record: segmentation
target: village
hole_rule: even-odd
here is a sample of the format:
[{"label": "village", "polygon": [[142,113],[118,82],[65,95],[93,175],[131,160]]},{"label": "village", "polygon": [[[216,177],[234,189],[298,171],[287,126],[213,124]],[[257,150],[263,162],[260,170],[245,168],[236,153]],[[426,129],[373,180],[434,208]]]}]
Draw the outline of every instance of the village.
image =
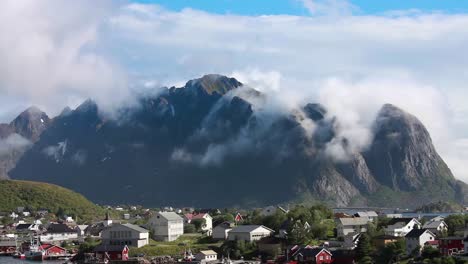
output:
[{"label": "village", "polygon": [[34,211],[19,206],[16,211],[2,214],[0,230],[0,253],[3,258],[16,258],[30,260],[56,260],[61,263],[169,263],[181,262],[214,263],[342,263],[465,263],[465,254],[468,250],[468,230],[465,226],[467,218],[463,212],[441,214],[400,212],[388,210],[331,209],[323,205],[305,206],[298,205],[290,209],[279,206],[270,206],[253,210],[176,208],[145,209],[139,206],[108,207],[104,219],[88,223],[79,220],[77,216],[65,216],[59,217],[45,209]]}]

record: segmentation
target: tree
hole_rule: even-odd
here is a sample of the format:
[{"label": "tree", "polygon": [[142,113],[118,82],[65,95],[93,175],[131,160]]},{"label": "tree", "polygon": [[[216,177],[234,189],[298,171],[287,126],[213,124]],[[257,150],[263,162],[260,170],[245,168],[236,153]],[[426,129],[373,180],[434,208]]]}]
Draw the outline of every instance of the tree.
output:
[{"label": "tree", "polygon": [[5,225],[9,225],[13,223],[14,223],[13,217],[12,219],[10,216],[4,216],[0,221],[2,225],[7,226]]},{"label": "tree", "polygon": [[427,258],[432,259],[440,257],[440,251],[430,246],[425,246],[422,251],[422,252],[421,256],[426,259]]},{"label": "tree", "polygon": [[195,219],[191,221],[191,225],[192,223],[195,227],[196,231],[202,231],[202,228],[206,227],[206,220],[204,219]]},{"label": "tree", "polygon": [[389,263],[392,261],[399,261],[405,254],[406,245],[405,241],[402,239],[395,242],[387,244],[383,249],[379,251],[379,253],[377,257],[378,263]]},{"label": "tree", "polygon": [[190,224],[185,224],[184,227],[184,233],[196,233],[197,231],[196,227],[194,226],[196,225]]},{"label": "tree", "polygon": [[444,219],[448,226],[448,234],[450,235],[454,235],[455,231],[461,229],[463,229],[465,226],[465,216],[461,215],[450,215]]},{"label": "tree", "polygon": [[368,261],[372,252],[372,247],[371,245],[369,236],[365,233],[363,233],[360,237],[355,251],[356,253],[356,260],[358,260],[358,263],[373,263]]}]

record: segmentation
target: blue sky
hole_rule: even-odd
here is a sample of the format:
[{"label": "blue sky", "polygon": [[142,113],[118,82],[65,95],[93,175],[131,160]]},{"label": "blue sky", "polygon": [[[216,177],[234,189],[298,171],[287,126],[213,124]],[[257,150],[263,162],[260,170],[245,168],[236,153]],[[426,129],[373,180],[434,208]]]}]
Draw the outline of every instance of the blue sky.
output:
[{"label": "blue sky", "polygon": [[[169,9],[177,11],[188,7],[214,13],[224,14],[229,13],[246,15],[279,14],[302,15],[307,15],[308,11],[303,6],[299,0],[138,0],[138,2],[147,3],[155,3],[163,6]],[[365,14],[376,14],[392,10],[398,10],[417,9],[430,12],[468,13],[468,0],[352,0],[351,3],[355,6],[359,8],[360,13]]]}]

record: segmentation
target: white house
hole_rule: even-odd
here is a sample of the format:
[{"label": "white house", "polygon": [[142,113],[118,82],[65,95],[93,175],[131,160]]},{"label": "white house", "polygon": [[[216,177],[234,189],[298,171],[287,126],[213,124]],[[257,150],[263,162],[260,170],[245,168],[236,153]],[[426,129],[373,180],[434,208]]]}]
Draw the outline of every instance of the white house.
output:
[{"label": "white house", "polygon": [[49,242],[47,243],[64,241],[77,239],[79,231],[76,229],[72,228],[65,224],[52,223],[47,227],[47,231],[43,234],[40,237],[40,241],[43,242]]},{"label": "white house", "polygon": [[183,218],[177,214],[173,212],[158,212],[150,219],[148,223],[149,227],[153,230],[155,240],[164,241],[173,241],[180,237],[184,233],[183,228],[184,224],[183,222]]},{"label": "white house", "polygon": [[234,226],[234,224],[229,222],[224,222],[214,227],[212,233],[212,238],[216,240],[226,240],[228,237],[228,232],[231,231]]},{"label": "white house", "polygon": [[367,232],[367,231],[369,220],[367,217],[355,217],[353,218],[338,218],[335,220],[337,228],[337,236],[343,238],[347,235],[351,233],[360,233]]},{"label": "white house", "polygon": [[206,251],[201,251],[197,254],[195,256],[196,260],[203,262],[212,261],[216,261],[217,259],[217,254],[215,251],[211,250],[204,250]]},{"label": "white house", "polygon": [[88,225],[77,225],[77,231],[79,236],[85,236],[85,231],[88,227]]},{"label": "white house", "polygon": [[204,224],[202,227],[202,231],[208,235],[211,235],[213,230],[212,217],[207,213],[200,213],[196,214],[192,213],[188,213],[184,215],[185,223],[189,224],[192,223],[193,220],[200,219],[204,220],[205,223]]},{"label": "white house", "polygon": [[413,218],[395,218],[390,220],[390,221],[385,229],[385,234],[388,235],[400,237],[404,237],[407,234],[414,229],[421,229],[422,225],[421,224],[417,219]]},{"label": "white house", "polygon": [[228,240],[233,241],[257,241],[265,237],[267,237],[271,236],[274,232],[275,231],[262,225],[242,225],[240,226],[234,227],[233,229],[228,232]]},{"label": "white house", "polygon": [[36,224],[33,224],[21,223],[17,225],[16,224],[15,230],[16,228],[16,233],[27,233],[38,232],[40,229],[40,225]]},{"label": "white house", "polygon": [[114,224],[109,227],[103,230],[101,236],[103,246],[104,245],[126,245],[130,247],[135,247],[139,248],[149,244],[149,231],[139,226],[131,224]]},{"label": "white house", "polygon": [[442,234],[448,231],[448,225],[443,221],[432,221],[425,224],[424,223],[423,229],[427,229],[433,233],[436,234]]},{"label": "white house", "polygon": [[413,230],[406,234],[405,238],[406,244],[406,250],[408,255],[411,255],[419,246],[419,252],[417,252],[417,255],[419,255],[424,246],[426,242],[433,241],[435,240],[435,234],[434,234],[430,231],[426,229],[413,229]]}]

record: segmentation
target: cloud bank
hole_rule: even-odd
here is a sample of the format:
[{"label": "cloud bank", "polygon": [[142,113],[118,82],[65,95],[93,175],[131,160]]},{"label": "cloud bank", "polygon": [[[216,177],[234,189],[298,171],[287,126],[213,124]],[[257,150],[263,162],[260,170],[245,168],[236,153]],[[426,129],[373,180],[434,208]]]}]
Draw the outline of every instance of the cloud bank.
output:
[{"label": "cloud bank", "polygon": [[[101,1],[81,1],[79,5],[50,0],[42,1],[4,1],[0,14],[0,57],[2,62],[0,68],[0,101],[7,102],[0,117],[10,118],[17,104],[35,104],[54,114],[67,105],[75,106],[85,98],[92,97],[109,109],[124,102],[135,89],[148,89],[162,85],[178,84],[207,73],[219,73],[234,76],[246,84],[268,93],[278,105],[289,108],[304,102],[320,102],[343,121],[342,136],[351,137],[356,148],[364,147],[368,139],[369,125],[382,103],[392,103],[419,117],[428,128],[438,150],[457,176],[468,181],[468,174],[463,168],[468,156],[468,109],[467,105],[468,54],[464,51],[468,43],[468,15],[415,12],[391,12],[379,15],[354,15],[355,7],[344,1],[300,1],[311,12],[312,16],[266,15],[262,16],[218,15],[187,8],[179,12],[174,12],[155,5]],[[181,160],[188,158],[182,153],[176,153]]]}]

